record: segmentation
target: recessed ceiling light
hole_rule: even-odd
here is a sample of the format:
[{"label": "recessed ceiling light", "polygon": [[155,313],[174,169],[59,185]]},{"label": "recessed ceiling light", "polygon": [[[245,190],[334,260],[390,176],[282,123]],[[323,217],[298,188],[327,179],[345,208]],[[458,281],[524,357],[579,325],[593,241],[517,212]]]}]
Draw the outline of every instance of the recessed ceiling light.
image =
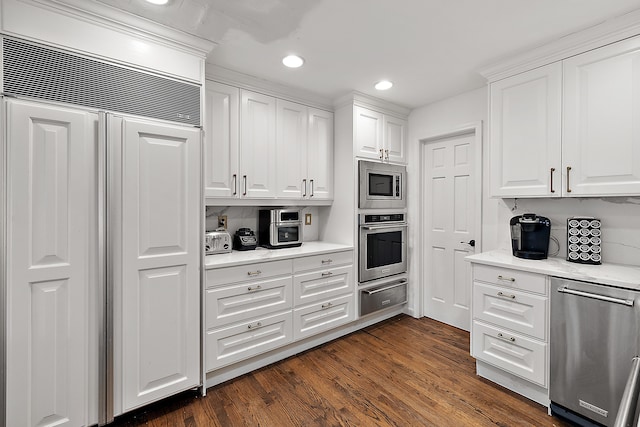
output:
[{"label": "recessed ceiling light", "polygon": [[383,80],[375,84],[375,89],[380,90],[386,90],[390,89],[393,85],[393,83],[389,81],[385,80]]},{"label": "recessed ceiling light", "polygon": [[164,5],[168,3],[168,0],[145,0],[148,2],[157,5]]},{"label": "recessed ceiling light", "polygon": [[290,68],[296,68],[300,67],[304,64],[304,60],[302,57],[295,55],[288,55],[282,59],[282,63],[286,66]]}]

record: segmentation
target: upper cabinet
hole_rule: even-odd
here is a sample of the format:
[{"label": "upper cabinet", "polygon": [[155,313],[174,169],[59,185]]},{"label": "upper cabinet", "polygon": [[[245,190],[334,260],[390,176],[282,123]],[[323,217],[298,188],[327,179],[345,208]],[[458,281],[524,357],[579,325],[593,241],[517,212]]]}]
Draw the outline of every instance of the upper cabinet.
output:
[{"label": "upper cabinet", "polygon": [[636,119],[640,114],[640,38],[633,38],[597,49],[492,83],[490,87],[490,171],[491,195],[501,197],[571,197],[640,195],[640,125]]},{"label": "upper cabinet", "polygon": [[396,117],[368,109],[357,105],[354,109],[354,118],[355,126],[354,130],[355,144],[355,152],[357,156],[369,158],[387,162],[406,163],[405,152],[405,146],[407,131],[407,121]]},{"label": "upper cabinet", "polygon": [[311,201],[330,202],[333,197],[333,113],[208,80],[206,84],[205,157],[205,198],[225,198],[231,204],[240,199],[284,200],[288,202]]},{"label": "upper cabinet", "polygon": [[562,67],[561,63],[556,63],[492,83],[490,89],[490,115],[491,119],[489,152],[491,165],[491,184],[492,196],[510,197],[560,196],[561,126],[561,99]]},{"label": "upper cabinet", "polygon": [[583,196],[640,195],[640,38],[634,38],[575,56],[564,61],[564,79],[563,142],[562,147],[563,173],[567,177],[563,189],[564,195]]}]

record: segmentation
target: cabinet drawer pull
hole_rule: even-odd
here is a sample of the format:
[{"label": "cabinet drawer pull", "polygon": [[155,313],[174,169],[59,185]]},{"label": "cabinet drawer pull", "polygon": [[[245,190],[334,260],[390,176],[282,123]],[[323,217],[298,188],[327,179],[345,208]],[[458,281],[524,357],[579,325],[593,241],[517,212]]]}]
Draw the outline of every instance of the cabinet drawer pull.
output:
[{"label": "cabinet drawer pull", "polygon": [[570,187],[570,172],[572,168],[569,166],[566,167],[567,175],[567,190],[566,188],[567,193],[570,193],[572,191]]},{"label": "cabinet drawer pull", "polygon": [[232,176],[233,186],[233,193],[232,193],[234,196],[237,195],[237,174],[233,174]]},{"label": "cabinet drawer pull", "polygon": [[258,322],[254,325],[250,324],[248,325],[248,329],[256,329],[262,327],[262,326],[261,322]]},{"label": "cabinet drawer pull", "polygon": [[332,272],[324,272],[320,275],[323,277],[327,277],[332,275]]},{"label": "cabinet drawer pull", "polygon": [[515,342],[516,341],[515,337],[507,337],[502,334],[503,333],[498,333],[497,336],[500,339],[511,342]]},{"label": "cabinet drawer pull", "polygon": [[553,179],[554,173],[556,169],[554,168],[550,168],[550,191],[551,193],[555,193],[554,187],[553,184]]},{"label": "cabinet drawer pull", "polygon": [[508,281],[515,282],[516,279],[511,277],[505,277],[501,275],[499,275],[497,276],[498,280]]},{"label": "cabinet drawer pull", "polygon": [[309,184],[310,182],[310,192],[309,197],[313,197],[314,195],[314,179],[310,179]]},{"label": "cabinet drawer pull", "polygon": [[511,295],[503,293],[504,292],[499,292],[496,294],[500,297],[514,299],[516,298],[516,295],[511,294]]},{"label": "cabinet drawer pull", "polygon": [[303,195],[301,196],[306,197],[307,195],[307,180],[305,179],[302,180],[303,184]]},{"label": "cabinet drawer pull", "polygon": [[248,291],[250,292],[255,291],[262,289],[263,288],[259,285],[255,286],[252,286],[248,287]]},{"label": "cabinet drawer pull", "polygon": [[321,260],[321,264],[325,265],[326,264],[330,264],[334,261],[332,259],[329,259],[325,260]]},{"label": "cabinet drawer pull", "polygon": [[254,272],[247,272],[247,275],[250,276],[257,276],[263,273],[259,270],[258,270]]},{"label": "cabinet drawer pull", "polygon": [[320,308],[324,310],[329,308],[333,306],[333,305],[330,301],[329,303],[323,304]]}]

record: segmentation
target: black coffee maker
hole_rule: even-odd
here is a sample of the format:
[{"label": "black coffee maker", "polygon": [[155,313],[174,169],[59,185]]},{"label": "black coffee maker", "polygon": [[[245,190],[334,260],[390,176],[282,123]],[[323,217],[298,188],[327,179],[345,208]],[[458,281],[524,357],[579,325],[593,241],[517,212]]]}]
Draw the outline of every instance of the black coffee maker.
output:
[{"label": "black coffee maker", "polygon": [[547,258],[549,244],[551,223],[549,219],[532,213],[528,213],[514,217],[510,221],[512,248],[513,254],[515,257],[538,260]]}]

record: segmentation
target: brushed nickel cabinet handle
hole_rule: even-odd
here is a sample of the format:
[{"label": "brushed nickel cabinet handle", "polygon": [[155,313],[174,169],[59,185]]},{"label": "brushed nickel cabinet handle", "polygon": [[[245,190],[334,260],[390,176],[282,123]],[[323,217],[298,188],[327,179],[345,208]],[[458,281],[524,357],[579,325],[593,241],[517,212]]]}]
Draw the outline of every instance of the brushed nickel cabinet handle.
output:
[{"label": "brushed nickel cabinet handle", "polygon": [[324,272],[320,275],[323,277],[327,277],[332,275],[332,272]]},{"label": "brushed nickel cabinet handle", "polygon": [[501,275],[498,275],[498,280],[501,280],[515,282],[516,279],[511,277],[505,277]]},{"label": "brushed nickel cabinet handle", "polygon": [[258,322],[254,325],[250,324],[248,325],[248,329],[256,329],[262,327],[262,326],[261,322]]},{"label": "brushed nickel cabinet handle", "polygon": [[244,190],[243,195],[247,196],[247,175],[243,175],[243,184]]},{"label": "brushed nickel cabinet handle", "polygon": [[572,191],[570,187],[570,172],[572,168],[569,166],[566,167],[567,175],[567,193],[569,193]]},{"label": "brushed nickel cabinet handle", "polygon": [[515,342],[516,340],[516,338],[514,337],[507,337],[502,334],[503,333],[498,333],[497,336],[498,338],[506,341]]},{"label": "brushed nickel cabinet handle", "polygon": [[383,160],[384,158],[383,149],[379,149],[379,154],[380,152],[379,156],[380,160]]},{"label": "brushed nickel cabinet handle", "polygon": [[302,180],[303,184],[303,195],[301,196],[306,197],[307,193],[307,180],[305,179]]},{"label": "brushed nickel cabinet handle", "polygon": [[329,259],[325,260],[321,260],[321,264],[330,264],[334,261],[332,259]]},{"label": "brushed nickel cabinet handle", "polygon": [[313,197],[314,195],[314,180],[312,179],[308,182],[310,182],[310,193],[309,197]]},{"label": "brushed nickel cabinet handle", "polygon": [[233,174],[232,176],[233,186],[233,193],[232,193],[234,196],[237,195],[237,174]]},{"label": "brushed nickel cabinet handle", "polygon": [[554,187],[553,185],[553,181],[554,173],[556,169],[554,168],[550,168],[550,191],[551,193],[555,193]]},{"label": "brushed nickel cabinet handle", "polygon": [[498,292],[497,295],[500,297],[514,299],[516,298],[516,295],[510,294],[506,294],[502,292]]},{"label": "brushed nickel cabinet handle", "polygon": [[256,272],[250,272],[252,271],[247,272],[247,275],[250,276],[256,276],[261,274],[263,273],[259,270],[254,271]]},{"label": "brushed nickel cabinet handle", "polygon": [[387,148],[385,151],[385,159],[388,160],[389,160],[389,151]]},{"label": "brushed nickel cabinet handle", "polygon": [[321,307],[322,310],[327,309],[333,306],[333,304],[329,302],[330,303],[323,304]]},{"label": "brushed nickel cabinet handle", "polygon": [[263,288],[259,285],[255,286],[251,287],[253,286],[251,286],[246,289],[250,292],[255,291],[262,289]]}]

